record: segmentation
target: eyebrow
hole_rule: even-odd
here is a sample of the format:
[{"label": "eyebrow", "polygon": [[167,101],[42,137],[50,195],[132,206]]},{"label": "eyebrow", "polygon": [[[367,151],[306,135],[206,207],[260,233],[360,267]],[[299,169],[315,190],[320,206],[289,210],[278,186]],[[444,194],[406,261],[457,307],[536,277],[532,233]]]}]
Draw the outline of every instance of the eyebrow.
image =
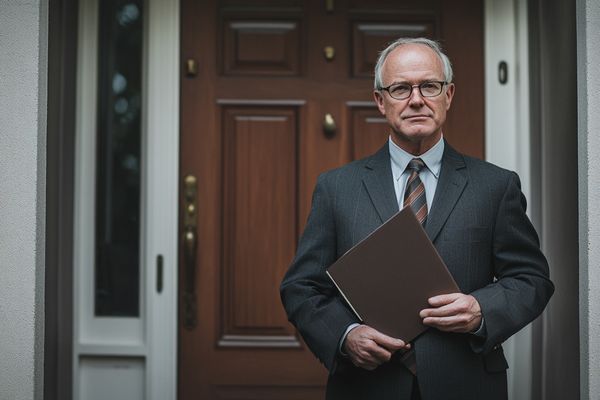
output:
[{"label": "eyebrow", "polygon": [[417,83],[412,83],[406,80],[402,81],[394,81],[387,86],[390,86],[399,84],[418,85],[427,82],[435,82],[433,81],[440,82],[444,82],[444,79],[436,78],[426,78],[428,79],[424,79]]}]

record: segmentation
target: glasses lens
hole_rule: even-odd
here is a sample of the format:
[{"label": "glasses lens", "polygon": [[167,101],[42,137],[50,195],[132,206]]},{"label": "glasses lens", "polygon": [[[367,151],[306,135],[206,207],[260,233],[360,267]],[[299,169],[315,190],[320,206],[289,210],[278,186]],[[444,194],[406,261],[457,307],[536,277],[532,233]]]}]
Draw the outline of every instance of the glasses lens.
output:
[{"label": "glasses lens", "polygon": [[431,97],[436,96],[440,94],[442,89],[442,83],[438,82],[425,82],[418,86],[419,87],[421,94],[426,97]]},{"label": "glasses lens", "polygon": [[402,84],[398,84],[400,85],[394,85],[389,87],[388,91],[391,96],[392,97],[396,99],[404,99],[410,96],[411,90],[412,89],[410,85]]}]

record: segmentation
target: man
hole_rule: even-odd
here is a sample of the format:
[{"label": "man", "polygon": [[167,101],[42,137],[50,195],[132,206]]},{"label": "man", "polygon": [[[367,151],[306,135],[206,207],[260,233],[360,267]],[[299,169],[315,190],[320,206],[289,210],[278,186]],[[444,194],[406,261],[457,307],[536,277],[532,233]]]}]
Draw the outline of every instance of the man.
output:
[{"label": "man", "polygon": [[[547,261],[540,250],[537,235],[525,213],[526,204],[517,174],[460,154],[443,140],[442,128],[455,91],[450,63],[435,41],[419,38],[397,40],[381,53],[375,69],[375,102],[391,128],[390,140],[374,155],[320,175],[315,189],[311,212],[295,258],[281,285],[282,300],[290,320],[298,329],[308,346],[330,371],[327,399],[421,399],[507,399],[506,364],[501,343],[539,315],[555,289],[549,277]],[[429,298],[430,307],[420,312],[423,323],[431,328],[411,343],[405,343],[403,338],[391,338],[359,322],[325,274],[328,266],[404,206],[412,208],[462,291]],[[419,265],[405,265],[400,255],[397,268],[419,268]],[[410,371],[416,361],[416,374]]]}]

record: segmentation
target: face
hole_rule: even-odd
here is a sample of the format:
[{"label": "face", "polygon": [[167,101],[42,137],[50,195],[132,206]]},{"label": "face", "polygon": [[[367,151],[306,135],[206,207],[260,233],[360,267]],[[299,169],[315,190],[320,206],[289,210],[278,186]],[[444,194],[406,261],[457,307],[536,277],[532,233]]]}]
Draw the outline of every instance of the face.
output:
[{"label": "face", "polygon": [[[446,118],[446,114],[450,107],[454,91],[454,84],[447,84],[443,89],[441,94],[435,97],[423,97],[415,86],[410,97],[403,100],[397,100],[391,97],[387,91],[374,91],[374,97],[380,111],[386,118],[393,131],[392,138],[399,146],[412,153],[421,153],[432,147],[440,139],[442,132],[442,126]],[[382,83],[384,87],[398,83],[406,83],[410,85],[417,85],[427,81],[444,81],[443,64],[434,51],[425,45],[415,44],[400,45],[387,56],[382,68]]]}]

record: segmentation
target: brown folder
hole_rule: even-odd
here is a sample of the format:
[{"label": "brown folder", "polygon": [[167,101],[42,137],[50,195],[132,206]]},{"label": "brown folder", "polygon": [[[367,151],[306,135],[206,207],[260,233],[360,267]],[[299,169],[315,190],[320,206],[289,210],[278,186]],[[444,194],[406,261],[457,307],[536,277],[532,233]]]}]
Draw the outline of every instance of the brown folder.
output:
[{"label": "brown folder", "polygon": [[359,319],[368,325],[389,336],[407,341],[411,341],[427,329],[419,315],[420,310],[429,307],[428,298],[436,295],[460,292],[459,288],[412,211],[407,207],[400,211],[367,237],[352,248],[327,269],[328,274]]}]

